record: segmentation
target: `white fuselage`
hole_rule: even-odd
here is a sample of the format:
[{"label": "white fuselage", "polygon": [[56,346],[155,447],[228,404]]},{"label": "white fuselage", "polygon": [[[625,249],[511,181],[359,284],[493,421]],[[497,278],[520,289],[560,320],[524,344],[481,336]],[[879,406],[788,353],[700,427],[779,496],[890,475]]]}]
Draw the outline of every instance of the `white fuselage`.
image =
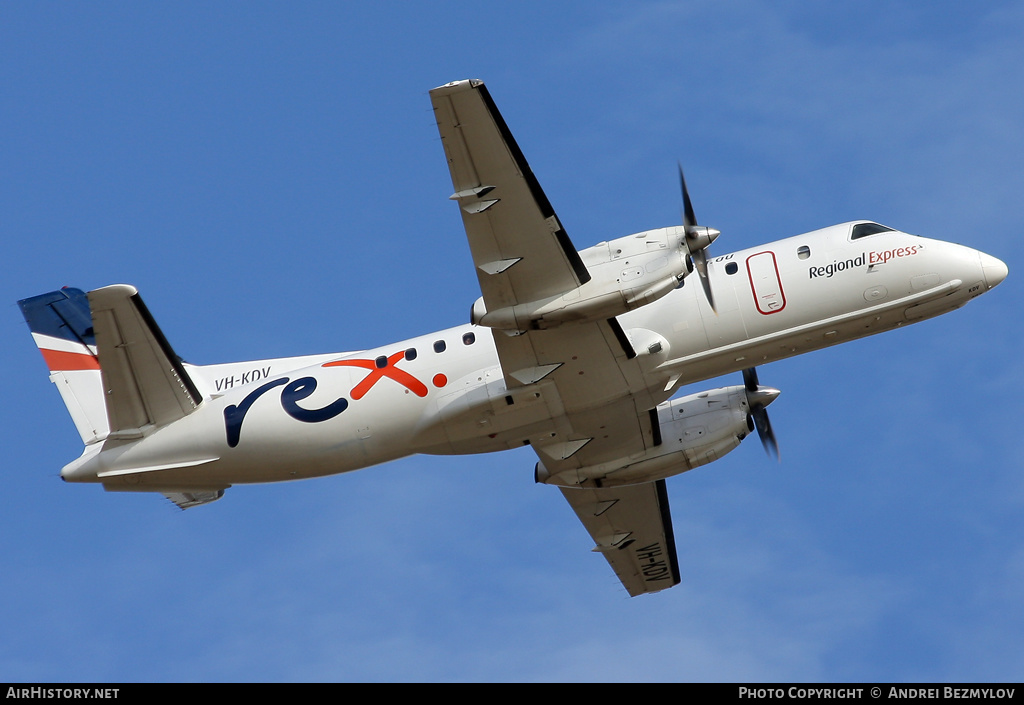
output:
[{"label": "white fuselage", "polygon": [[[187,368],[206,400],[191,414],[140,439],[118,445],[110,440],[89,446],[83,456],[63,470],[66,481],[102,482],[110,489],[190,488],[296,479],[350,471],[416,453],[456,454],[489,452],[521,446],[560,416],[558,401],[543,382],[508,390],[491,337],[505,332],[467,324],[367,351]],[[963,246],[892,231],[851,240],[852,224],[843,224],[714,258],[708,266],[718,313],[709,307],[696,275],[664,297],[617,317],[634,349],[652,407],[670,398],[680,386],[891,329],[957,308],[999,283],[1006,274],[1005,264]],[[615,261],[617,240],[580,252],[586,263]]]}]

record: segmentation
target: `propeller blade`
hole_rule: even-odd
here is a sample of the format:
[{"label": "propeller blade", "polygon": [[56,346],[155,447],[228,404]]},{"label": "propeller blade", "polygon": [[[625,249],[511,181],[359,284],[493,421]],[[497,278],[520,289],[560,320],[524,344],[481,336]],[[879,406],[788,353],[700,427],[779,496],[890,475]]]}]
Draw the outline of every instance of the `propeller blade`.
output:
[{"label": "propeller blade", "polygon": [[706,254],[704,249],[699,249],[694,256],[695,265],[708,302],[713,312],[717,315],[717,311],[711,289],[707,268]]},{"label": "propeller blade", "polygon": [[684,207],[683,218],[684,227],[688,230],[697,224],[691,201],[690,199],[681,164],[677,162],[681,189]]},{"label": "propeller blade", "polygon": [[751,418],[757,431],[763,447],[768,455],[780,461],[779,447],[767,413],[766,407],[774,401],[780,393],[776,388],[760,387],[756,368],[752,367],[743,370],[743,377]]},{"label": "propeller blade", "polygon": [[748,392],[755,392],[759,384],[757,372],[755,367],[747,368],[742,371],[745,386]]},{"label": "propeller blade", "polygon": [[778,444],[768,416],[764,407],[760,407],[755,411],[752,414],[757,431],[763,447],[768,455],[780,462],[780,456]]},{"label": "propeller blade", "polygon": [[715,305],[708,274],[706,248],[719,235],[718,231],[708,228],[702,228],[698,226],[681,165],[677,162],[681,190],[683,201],[683,223],[686,234],[685,241],[688,252],[696,267],[706,297],[713,312],[717,315],[717,309]]}]

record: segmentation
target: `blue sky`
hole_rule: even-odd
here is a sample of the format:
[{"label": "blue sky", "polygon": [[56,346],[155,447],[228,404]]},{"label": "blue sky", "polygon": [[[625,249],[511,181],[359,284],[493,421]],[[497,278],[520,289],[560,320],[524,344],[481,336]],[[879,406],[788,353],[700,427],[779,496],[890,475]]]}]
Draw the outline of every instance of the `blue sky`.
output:
[{"label": "blue sky", "polygon": [[[0,299],[7,302],[0,353],[6,373],[4,507],[0,521],[0,681],[504,680],[963,681],[1024,679],[1024,487],[1018,391],[1024,381],[1019,314],[1024,137],[1024,7],[1015,2],[749,2],[523,3],[469,8],[465,3],[7,3],[0,7]],[[711,252],[720,254],[857,217],[975,247],[1007,261],[1011,275],[999,288],[960,311],[909,328],[763,367],[760,380],[784,392],[770,410],[783,455],[776,466],[753,440],[711,466],[668,480],[683,583],[655,596],[629,600],[556,489],[533,484],[531,451],[456,458],[416,457],[356,473],[306,482],[233,488],[215,505],[181,512],[159,496],[115,494],[59,482],[59,468],[80,454],[79,440],[14,302],[66,284],[88,289],[119,282],[135,284],[178,353],[198,364],[364,348],[459,324],[478,292],[427,94],[435,85],[470,76],[484,79],[577,247],[679,221],[676,161],[684,163],[698,219],[723,231]]]}]

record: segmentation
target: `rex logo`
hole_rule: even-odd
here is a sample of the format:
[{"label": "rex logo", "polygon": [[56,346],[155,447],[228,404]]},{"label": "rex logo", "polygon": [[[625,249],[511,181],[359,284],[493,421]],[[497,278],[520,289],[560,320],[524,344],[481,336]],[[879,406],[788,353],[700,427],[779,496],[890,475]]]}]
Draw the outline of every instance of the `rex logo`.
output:
[{"label": "rex logo", "polygon": [[[288,377],[282,377],[260,386],[245,397],[239,404],[226,407],[224,413],[228,447],[235,447],[239,444],[241,427],[246,414],[256,400],[271,389],[285,385],[281,392],[280,401],[283,410],[294,419],[308,423],[317,423],[334,418],[346,410],[349,403],[343,396],[319,409],[307,409],[296,403],[314,394],[318,380],[308,375],[290,382]],[[356,367],[370,371],[351,391],[352,400],[360,400],[382,379],[386,377],[400,384],[420,397],[425,397],[428,391],[426,385],[414,376],[398,367],[397,363],[407,356],[404,350],[388,356],[383,355],[373,359],[346,359],[325,363],[322,367]],[[442,374],[436,374],[432,381],[437,388],[447,385],[447,378]]]}]

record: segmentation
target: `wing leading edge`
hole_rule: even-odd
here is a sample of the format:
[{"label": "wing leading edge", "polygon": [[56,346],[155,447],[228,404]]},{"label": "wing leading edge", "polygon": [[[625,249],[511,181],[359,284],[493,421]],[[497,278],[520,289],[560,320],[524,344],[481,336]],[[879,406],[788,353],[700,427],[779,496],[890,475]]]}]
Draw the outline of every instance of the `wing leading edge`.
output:
[{"label": "wing leading edge", "polygon": [[[472,80],[445,84],[430,93],[453,184],[453,199],[459,204],[486,310],[493,311],[553,296],[570,294],[591,279],[589,274],[482,81]],[[615,461],[646,452],[661,442],[656,420],[648,411],[654,407],[629,338],[615,318],[540,329],[524,326],[518,331],[491,330],[507,387],[539,386],[557,413],[549,433],[529,439],[541,461],[537,471],[571,478],[573,469]],[[623,487],[594,489],[563,488],[563,493],[631,596],[657,591],[680,582],[665,482],[660,481]]]}]

